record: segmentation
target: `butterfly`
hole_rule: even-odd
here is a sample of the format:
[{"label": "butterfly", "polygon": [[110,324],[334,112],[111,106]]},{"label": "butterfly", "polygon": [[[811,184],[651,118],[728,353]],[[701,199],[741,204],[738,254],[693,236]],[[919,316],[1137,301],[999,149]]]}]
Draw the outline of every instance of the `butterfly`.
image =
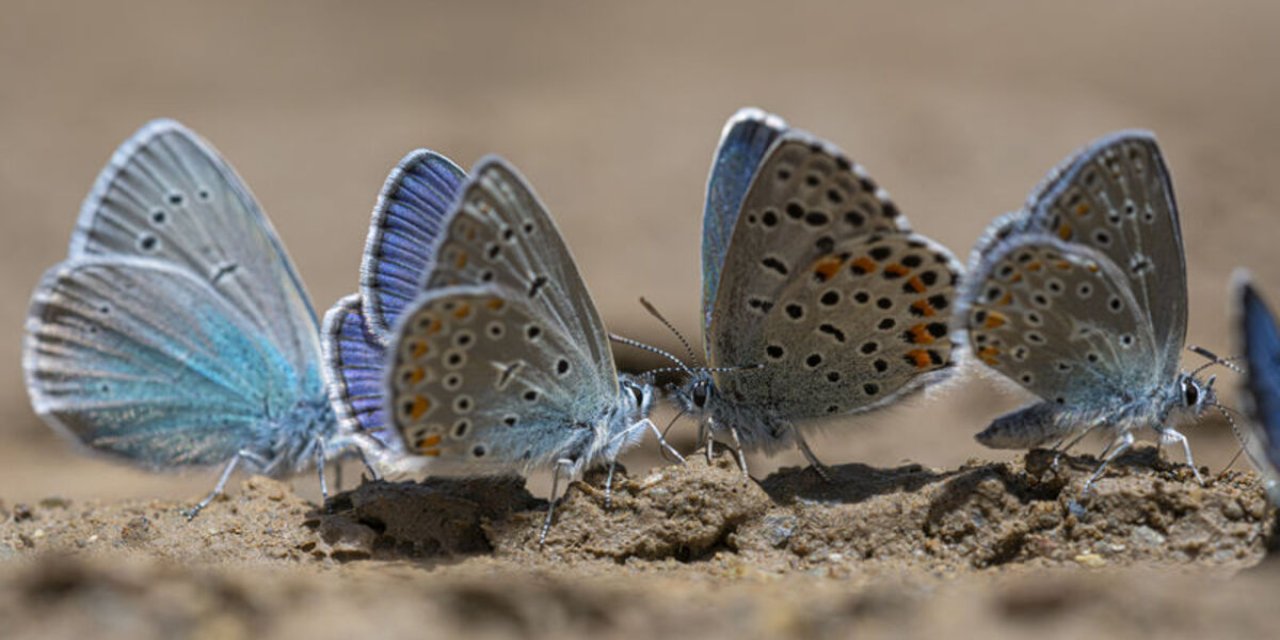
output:
[{"label": "butterfly", "polygon": [[385,411],[384,387],[388,345],[392,330],[404,310],[423,290],[423,282],[434,261],[433,249],[446,225],[467,174],[447,157],[426,149],[416,149],[405,156],[387,178],[374,207],[361,266],[359,292],[339,300],[325,315],[321,331],[324,349],[324,369],[331,403],[343,428],[353,433],[369,434],[380,446],[367,449],[381,467],[393,466],[406,451],[398,434],[390,427]]},{"label": "butterfly", "polygon": [[146,124],[116,151],[82,206],[66,260],[49,270],[34,291],[26,324],[23,366],[32,407],[52,428],[93,450],[140,467],[156,470],[225,464],[214,491],[187,513],[194,516],[220,493],[239,464],[257,473],[283,477],[317,464],[324,487],[323,461],[351,452],[360,443],[339,431],[323,387],[316,316],[280,240],[245,185],[211,146],[185,127],[167,119]]},{"label": "butterfly", "polygon": [[[562,476],[572,477],[589,466],[608,462],[611,474],[618,455],[641,437],[645,428],[661,436],[647,417],[654,399],[650,383],[616,371],[607,333],[566,245],[548,214],[526,181],[502,159],[488,156],[472,169],[443,225],[422,284],[423,293],[403,311],[392,333],[385,381],[386,415],[410,453],[427,458],[430,473],[472,475],[526,471],[547,466],[553,467],[553,505]],[[542,532],[544,540],[554,512],[549,508]]]},{"label": "butterfly", "polygon": [[1168,172],[1154,136],[1144,131],[1121,131],[1095,141],[1054,169],[1031,195],[1022,211],[999,218],[988,230],[971,257],[970,278],[962,291],[956,315],[976,359],[1038,396],[1041,401],[995,419],[976,439],[992,448],[1029,449],[1075,436],[1067,448],[1093,429],[1107,428],[1115,437],[1084,489],[1085,495],[1110,462],[1134,444],[1134,430],[1148,426],[1157,432],[1161,444],[1182,443],[1187,461],[1199,479],[1186,438],[1172,426],[1176,420],[1197,415],[1217,402],[1212,377],[1205,381],[1179,369],[1187,322],[1187,290],[1184,255],[1175,201]]},{"label": "butterfly", "polygon": [[1234,306],[1237,343],[1244,356],[1244,383],[1241,389],[1241,404],[1249,418],[1252,433],[1245,443],[1250,458],[1263,477],[1272,501],[1280,505],[1280,336],[1274,315],[1251,283],[1248,273],[1240,269],[1234,277]]},{"label": "butterfly", "polygon": [[797,445],[820,474],[826,474],[802,434],[817,419],[860,413],[885,406],[948,376],[954,363],[948,318],[962,268],[946,248],[912,231],[886,192],[834,145],[788,126],[781,118],[755,109],[742,109],[726,123],[712,166],[704,212],[703,251],[703,336],[708,366],[692,374],[673,394],[680,409],[698,419],[709,446],[712,435],[726,432],[735,444],[741,467],[746,470],[744,449],[771,452]]}]

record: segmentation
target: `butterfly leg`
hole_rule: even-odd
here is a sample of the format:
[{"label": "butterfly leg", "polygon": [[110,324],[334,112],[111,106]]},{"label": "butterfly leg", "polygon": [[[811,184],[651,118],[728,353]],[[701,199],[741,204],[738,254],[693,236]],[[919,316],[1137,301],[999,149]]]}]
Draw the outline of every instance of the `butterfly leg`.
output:
[{"label": "butterfly leg", "polygon": [[559,489],[562,474],[574,467],[574,461],[566,458],[560,458],[555,464],[553,471],[553,481],[551,493],[551,498],[541,531],[539,537],[539,547],[543,546],[552,524],[555,508],[560,500]]},{"label": "butterfly leg", "polygon": [[317,468],[319,484],[323,501],[327,501],[329,496],[325,470],[326,463],[324,442],[322,438],[317,437],[316,442],[315,453],[316,459],[315,463]]},{"label": "butterfly leg", "polygon": [[1187,465],[1190,466],[1197,481],[1202,487],[1205,484],[1193,460],[1188,440],[1186,439],[1185,435],[1174,429],[1170,428],[1158,428],[1159,442],[1161,446],[1167,444],[1180,443],[1183,449]]},{"label": "butterfly leg", "polygon": [[203,499],[193,507],[184,512],[189,522],[193,519],[216,498],[223,493],[226,484],[239,463],[243,453],[238,453],[227,464],[213,490]]},{"label": "butterfly leg", "polygon": [[616,459],[609,460],[609,463],[604,490],[605,496],[604,502],[606,510],[611,508],[612,490],[612,485],[617,463]]},{"label": "butterfly leg", "polygon": [[740,468],[746,477],[750,477],[744,450],[742,446],[737,427],[730,426],[729,430]]},{"label": "butterfly leg", "polygon": [[1055,470],[1058,468],[1061,457],[1093,431],[1098,425],[1094,424],[1085,429],[1078,435],[1068,441],[1065,437],[1054,448],[1055,455],[1051,464],[1051,468]]},{"label": "butterfly leg", "polygon": [[651,420],[645,418],[644,422],[654,434],[663,450],[674,457],[679,463],[683,464],[686,462],[684,457],[666,440],[661,431]]},{"label": "butterfly leg", "polygon": [[1103,459],[1095,471],[1087,481],[1081,493],[1081,497],[1087,497],[1095,481],[1100,478],[1111,461],[1118,457],[1128,450],[1133,444],[1135,440],[1133,433],[1129,430],[1120,435],[1109,445],[1102,455]]},{"label": "butterfly leg", "polygon": [[800,449],[811,466],[823,481],[829,484],[834,484],[833,476],[831,475],[829,467],[819,460],[814,453],[803,436],[800,430],[792,426],[793,433]]}]

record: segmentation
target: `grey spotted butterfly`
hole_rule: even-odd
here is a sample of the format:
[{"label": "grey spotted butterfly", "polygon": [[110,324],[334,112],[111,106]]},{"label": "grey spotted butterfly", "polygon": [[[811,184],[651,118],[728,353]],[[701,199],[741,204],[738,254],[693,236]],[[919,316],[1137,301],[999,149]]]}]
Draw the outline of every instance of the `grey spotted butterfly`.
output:
[{"label": "grey spotted butterfly", "polygon": [[1188,464],[1195,469],[1187,439],[1172,426],[1180,418],[1195,416],[1216,402],[1212,377],[1205,381],[1178,369],[1188,321],[1185,265],[1176,204],[1163,158],[1152,134],[1140,131],[1125,131],[1103,137],[1067,159],[1032,193],[1023,211],[1001,217],[978,244],[971,259],[971,278],[963,289],[956,317],[977,359],[1040,397],[1042,401],[996,419],[977,439],[993,448],[1027,449],[1080,437],[1096,428],[1109,429],[1115,438],[1085,489],[1086,493],[1108,464],[1134,443],[1134,430],[1149,426],[1163,443],[1182,443]]},{"label": "grey spotted butterfly", "polygon": [[674,394],[680,407],[700,420],[706,438],[725,433],[734,441],[745,472],[744,449],[771,452],[798,445],[820,474],[824,470],[802,435],[818,419],[859,413],[885,406],[948,376],[954,365],[948,318],[962,268],[946,248],[912,231],[887,194],[863,170],[832,145],[805,132],[789,128],[779,117],[754,109],[742,109],[727,122],[717,150],[708,183],[703,236],[703,332],[708,368],[696,371]]},{"label": "grey spotted butterfly", "polygon": [[[654,397],[651,384],[616,371],[607,334],[572,257],[547,212],[524,180],[500,158],[488,157],[475,166],[461,189],[434,250],[420,297],[406,307],[392,333],[385,382],[387,420],[401,436],[409,452],[428,458],[427,471],[442,474],[524,473],[533,468],[551,466],[554,470],[553,499],[562,476],[572,477],[588,466],[608,462],[611,472],[618,455],[637,441],[646,429],[659,433],[647,417]],[[542,536],[552,520],[549,510]]]}]

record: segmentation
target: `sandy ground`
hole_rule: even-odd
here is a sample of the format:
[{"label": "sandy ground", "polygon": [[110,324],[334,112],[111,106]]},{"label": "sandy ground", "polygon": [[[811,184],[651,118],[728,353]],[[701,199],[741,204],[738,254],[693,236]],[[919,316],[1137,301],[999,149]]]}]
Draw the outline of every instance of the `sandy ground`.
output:
[{"label": "sandy ground", "polygon": [[[289,487],[254,479],[191,525],[174,511],[208,490],[213,472],[156,476],[82,457],[32,416],[21,381],[19,340],[28,297],[41,272],[61,258],[80,201],[114,146],[149,117],[177,117],[210,138],[244,175],[276,225],[320,309],[353,289],[369,210],[387,170],[413,146],[432,146],[467,166],[487,152],[503,153],[530,178],[556,217],[611,329],[674,349],[676,342],[634,302],[643,294],[696,338],[700,212],[707,167],[722,120],[743,104],[768,108],[844,147],[886,186],[915,227],[964,255],[992,216],[1016,207],[1041,176],[1071,150],[1103,132],[1136,125],[1157,131],[1175,178],[1190,269],[1191,342],[1228,350],[1225,283],[1233,267],[1250,265],[1264,288],[1280,293],[1273,205],[1280,200],[1280,75],[1279,6],[1269,2],[849,2],[565,3],[50,3],[1,0],[0,7],[0,292],[0,437],[0,536],[0,622],[18,637],[211,637],[367,634],[613,635],[700,632],[710,636],[887,634],[932,635],[1269,635],[1280,570],[1259,562],[1270,523],[1252,476],[1229,473],[1200,490],[1175,468],[1139,457],[1081,510],[1071,507],[1071,487],[970,439],[994,416],[1023,400],[976,376],[901,407],[834,426],[814,442],[842,480],[829,489],[784,468],[800,457],[752,458],[757,485],[722,469],[660,467],[649,446],[627,460],[634,477],[610,511],[582,484],[566,505],[545,550],[534,543],[546,478],[531,482],[532,498],[513,487],[364,486],[319,510],[314,479],[300,477]],[[1188,430],[1199,462],[1216,478],[1236,451],[1225,423],[1209,418]],[[650,362],[620,351],[625,368],[642,368]],[[688,430],[676,429],[675,440],[689,450]],[[443,509],[449,525],[428,522]]]}]

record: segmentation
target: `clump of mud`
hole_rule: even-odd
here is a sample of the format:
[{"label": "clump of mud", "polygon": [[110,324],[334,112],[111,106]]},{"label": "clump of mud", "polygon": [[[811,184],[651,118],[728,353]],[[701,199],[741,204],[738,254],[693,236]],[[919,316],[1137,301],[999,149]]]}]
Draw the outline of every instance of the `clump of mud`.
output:
[{"label": "clump of mud", "polygon": [[1079,490],[1097,461],[1035,452],[1014,463],[972,463],[950,471],[908,465],[885,469],[853,464],[830,468],[831,483],[811,469],[784,469],[758,482],[744,476],[728,455],[616,478],[608,501],[599,474],[571,484],[544,545],[537,540],[548,507],[514,478],[367,483],[315,506],[281,483],[254,477],[189,523],[181,512],[188,504],[158,501],[76,502],[51,497],[36,504],[0,505],[0,636],[17,638],[314,637],[619,637],[685,635],[713,638],[846,637],[854,626],[864,635],[939,637],[962,627],[985,637],[1054,629],[1066,638],[1123,635],[1271,637],[1274,626],[1255,603],[1274,600],[1278,560],[1239,573],[1262,557],[1275,521],[1255,474],[1235,471],[1196,484],[1189,469],[1161,461],[1151,448],[1120,459],[1085,500]]},{"label": "clump of mud", "polygon": [[1265,497],[1252,473],[1232,472],[1198,485],[1187,467],[1166,463],[1149,447],[1119,459],[1110,473],[1098,481],[1087,499],[1080,497],[1083,482],[1097,462],[1090,457],[1055,459],[1050,452],[1032,452],[1024,460],[1006,463],[973,463],[952,471],[929,470],[915,464],[884,470],[857,464],[832,467],[830,483],[810,469],[784,469],[757,483],[746,478],[725,455],[708,464],[699,458],[634,477],[619,473],[608,505],[597,475],[573,484],[558,511],[544,547],[537,542],[547,503],[529,497],[518,480],[490,480],[484,485],[368,484],[330,503],[328,513],[317,515],[318,529],[332,545],[334,531],[342,531],[347,557],[416,557],[441,553],[492,552],[533,562],[596,559],[622,563],[637,561],[696,561],[732,555],[761,569],[780,571],[813,569],[850,570],[867,561],[902,563],[935,569],[985,568],[1013,563],[1072,564],[1091,567],[1139,562],[1243,564],[1260,558],[1273,525]]}]

